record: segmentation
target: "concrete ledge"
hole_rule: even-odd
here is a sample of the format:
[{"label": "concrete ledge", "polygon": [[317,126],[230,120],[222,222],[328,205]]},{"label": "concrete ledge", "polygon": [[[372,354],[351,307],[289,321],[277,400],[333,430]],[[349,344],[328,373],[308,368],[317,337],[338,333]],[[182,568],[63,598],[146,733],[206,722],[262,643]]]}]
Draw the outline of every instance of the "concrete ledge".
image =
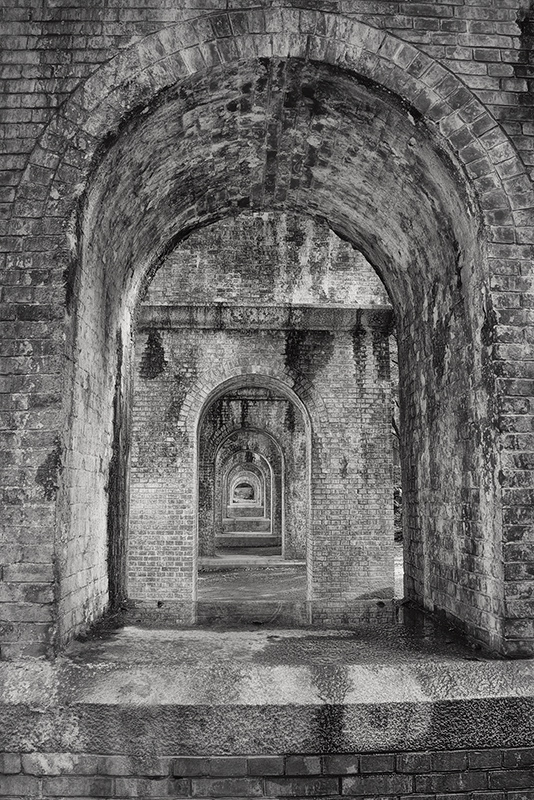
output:
[{"label": "concrete ledge", "polygon": [[431,633],[413,635],[408,631],[395,639],[375,631],[368,639],[350,632],[261,630],[235,631],[161,631],[127,628],[98,639],[74,644],[67,655],[52,663],[37,660],[0,664],[0,749],[7,751],[32,750],[55,752],[181,753],[186,754],[309,753],[506,747],[531,745],[534,740],[534,663],[488,659],[454,640],[426,642]]}]

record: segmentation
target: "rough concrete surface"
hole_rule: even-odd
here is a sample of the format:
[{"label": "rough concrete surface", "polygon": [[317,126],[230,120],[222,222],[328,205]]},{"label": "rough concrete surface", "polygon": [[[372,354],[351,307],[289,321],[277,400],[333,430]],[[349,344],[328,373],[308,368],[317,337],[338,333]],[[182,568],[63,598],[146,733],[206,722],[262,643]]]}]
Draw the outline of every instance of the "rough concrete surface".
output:
[{"label": "rough concrete surface", "polygon": [[107,632],[86,641],[73,643],[66,654],[52,663],[37,660],[1,665],[3,729],[0,738],[3,750],[25,747],[54,750],[136,752],[143,745],[159,752],[213,753],[282,752],[333,752],[396,748],[519,746],[534,738],[534,664],[529,661],[508,662],[490,657],[460,641],[453,632],[420,615],[405,614],[404,623],[352,631],[253,629],[212,629],[154,630],[131,626]]}]

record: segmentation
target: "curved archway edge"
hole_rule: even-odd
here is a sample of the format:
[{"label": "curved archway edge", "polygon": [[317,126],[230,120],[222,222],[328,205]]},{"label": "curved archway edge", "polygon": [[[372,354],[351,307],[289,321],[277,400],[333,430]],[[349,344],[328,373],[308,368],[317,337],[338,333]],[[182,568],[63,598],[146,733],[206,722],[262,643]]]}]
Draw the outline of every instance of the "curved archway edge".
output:
[{"label": "curved archway edge", "polygon": [[[188,76],[221,64],[254,58],[299,58],[323,62],[346,69],[378,84],[401,97],[415,110],[437,125],[442,136],[458,155],[474,185],[480,187],[479,200],[490,230],[490,241],[502,244],[510,243],[502,229],[514,227],[512,211],[524,208],[529,199],[525,194],[506,190],[506,182],[524,173],[525,169],[506,134],[489,112],[461,80],[420,50],[387,32],[341,15],[292,9],[256,9],[249,11],[230,11],[187,21],[164,29],[146,37],[99,68],[75,90],[43,133],[32,153],[21,183],[30,182],[32,165],[55,164],[42,179],[68,190],[63,194],[66,209],[84,188],[90,164],[102,141],[118,133],[123,120],[135,110],[148,109],[153,98],[161,91]],[[70,187],[64,187],[61,164],[68,165]],[[497,188],[503,192],[497,205],[494,192]],[[493,213],[497,208],[501,211],[497,225]]]},{"label": "curved archway edge", "polygon": [[[485,220],[488,255],[499,276],[517,275],[517,260],[530,257],[532,234],[526,226],[517,223],[523,209],[534,206],[531,193],[514,189],[525,170],[503,129],[466,86],[456,77],[412,45],[362,23],[333,14],[302,12],[292,8],[225,13],[186,22],[148,36],[97,70],[60,109],[35,146],[18,191],[20,197],[32,181],[32,168],[44,166],[42,180],[49,196],[43,203],[44,215],[67,218],[85,188],[92,165],[105,137],[119,133],[121,121],[134,111],[146,107],[159,92],[181,79],[215,65],[253,58],[294,57],[320,61],[347,69],[392,91],[438,128],[443,138],[457,154],[470,183],[475,187]],[[525,646],[525,622],[515,611],[505,620],[504,597],[501,593],[498,612],[502,625],[496,636],[502,651],[520,652],[534,642],[534,626],[530,618],[528,640],[532,643]],[[521,358],[506,364],[508,340],[504,337],[496,386],[500,396],[514,398],[522,393],[516,380],[529,377],[528,366]],[[504,523],[513,526],[524,520],[525,503],[511,485],[506,487]],[[505,327],[511,315],[490,309],[487,330],[481,331],[481,339],[491,343],[499,340],[498,323]],[[17,236],[37,231],[41,221],[16,219],[11,220],[11,233]],[[514,443],[509,446],[509,460],[514,463]],[[496,580],[515,574],[512,567]],[[61,247],[68,250],[64,236],[60,236]],[[509,443],[503,438],[501,442],[505,450]],[[525,328],[531,324],[525,315]]]}]

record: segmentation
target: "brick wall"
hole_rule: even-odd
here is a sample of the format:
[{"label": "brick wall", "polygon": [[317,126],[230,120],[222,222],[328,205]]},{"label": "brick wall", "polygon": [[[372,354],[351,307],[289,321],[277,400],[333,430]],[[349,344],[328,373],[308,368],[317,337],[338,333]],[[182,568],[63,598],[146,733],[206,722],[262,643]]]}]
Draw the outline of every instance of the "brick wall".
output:
[{"label": "brick wall", "polygon": [[239,217],[222,220],[192,234],[167,257],[151,282],[144,302],[153,305],[173,305],[221,302],[248,305],[306,304],[370,306],[390,304],[383,284],[363,254],[341,239],[322,221],[289,213],[273,212],[253,213],[244,211]]},{"label": "brick wall", "polygon": [[115,754],[31,753],[1,753],[0,796],[57,798],[186,797],[208,798],[221,797],[348,797],[415,798],[431,800],[528,800],[532,797],[534,752],[531,747],[481,750],[413,751],[319,754],[296,754],[193,757],[189,756],[135,757]]},{"label": "brick wall", "polygon": [[[329,311],[334,330],[316,330],[317,320],[324,320],[324,309],[303,309],[300,327],[273,329],[268,321],[262,330],[251,330],[246,321],[239,323],[243,308],[221,310],[235,319],[218,330],[206,328],[202,308],[184,307],[180,312],[189,327],[157,329],[166,314],[147,308],[140,324],[151,324],[138,338],[135,366],[136,384],[133,418],[130,537],[129,542],[129,596],[134,601],[187,603],[194,591],[196,576],[195,520],[198,516],[195,463],[203,470],[212,463],[226,434],[241,429],[245,410],[247,426],[273,438],[282,450],[287,491],[286,506],[290,555],[308,553],[310,613],[316,623],[350,624],[379,601],[380,608],[393,597],[392,498],[389,362],[388,339],[391,322],[390,311]],[[283,403],[252,398],[254,386],[266,389]],[[148,371],[155,362],[154,330],[158,338],[158,371]],[[293,393],[300,400],[289,419],[288,409]],[[308,465],[311,458],[311,509],[309,503]],[[288,311],[268,309],[274,317]],[[274,376],[276,391],[268,384]],[[217,391],[211,403],[205,399]]]},{"label": "brick wall", "polygon": [[[411,594],[428,608],[438,608],[490,645],[512,655],[532,653],[534,635],[532,608],[531,274],[532,254],[532,8],[522,0],[441,3],[326,0],[309,7],[267,3],[213,14],[212,1],[168,5],[155,1],[150,5],[95,3],[40,5],[20,2],[2,5],[2,132],[1,211],[2,339],[6,341],[2,401],[3,481],[3,657],[46,652],[60,623],[59,639],[64,641],[105,609],[108,597],[106,559],[109,473],[118,439],[113,430],[113,402],[127,378],[119,377],[118,339],[129,342],[128,320],[137,292],[162,255],[194,229],[245,208],[324,216],[334,229],[362,249],[382,275],[404,327],[402,385],[407,453],[404,469],[410,536],[408,551]],[[277,64],[286,57],[311,59],[317,67],[285,72]],[[248,83],[263,122],[249,120]],[[433,454],[437,440],[445,448],[441,463]],[[356,107],[370,112],[352,119]],[[261,94],[267,76],[269,100]]]}]

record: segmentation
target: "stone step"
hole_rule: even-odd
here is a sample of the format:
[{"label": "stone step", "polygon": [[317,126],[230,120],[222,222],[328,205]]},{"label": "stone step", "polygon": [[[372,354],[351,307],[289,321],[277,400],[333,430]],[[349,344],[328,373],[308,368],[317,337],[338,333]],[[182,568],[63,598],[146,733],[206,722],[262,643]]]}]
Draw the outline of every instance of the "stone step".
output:
[{"label": "stone step", "polygon": [[203,557],[199,558],[198,569],[200,573],[221,572],[231,570],[270,569],[293,569],[297,567],[305,568],[307,562],[295,560],[284,560],[281,555],[267,556],[264,555],[256,556],[249,554],[245,555],[241,555],[227,554],[229,555],[210,557]]},{"label": "stone step", "polygon": [[251,517],[260,518],[264,518],[264,506],[235,506],[227,506],[226,511],[226,518],[229,519],[245,517],[249,518]]},{"label": "stone step", "polygon": [[236,532],[270,532],[271,528],[271,522],[269,518],[254,516],[256,517],[227,518],[223,519],[223,530],[225,533]]},{"label": "stone step", "polygon": [[215,537],[215,548],[254,547],[276,547],[281,545],[281,538],[270,533],[260,533],[253,531],[243,531],[235,533],[224,534]]},{"label": "stone step", "polygon": [[197,615],[197,624],[211,625],[215,624],[226,625],[259,625],[287,627],[291,626],[302,627],[308,624],[306,601],[290,601],[286,602],[266,601],[205,601],[199,600],[196,605]]}]

